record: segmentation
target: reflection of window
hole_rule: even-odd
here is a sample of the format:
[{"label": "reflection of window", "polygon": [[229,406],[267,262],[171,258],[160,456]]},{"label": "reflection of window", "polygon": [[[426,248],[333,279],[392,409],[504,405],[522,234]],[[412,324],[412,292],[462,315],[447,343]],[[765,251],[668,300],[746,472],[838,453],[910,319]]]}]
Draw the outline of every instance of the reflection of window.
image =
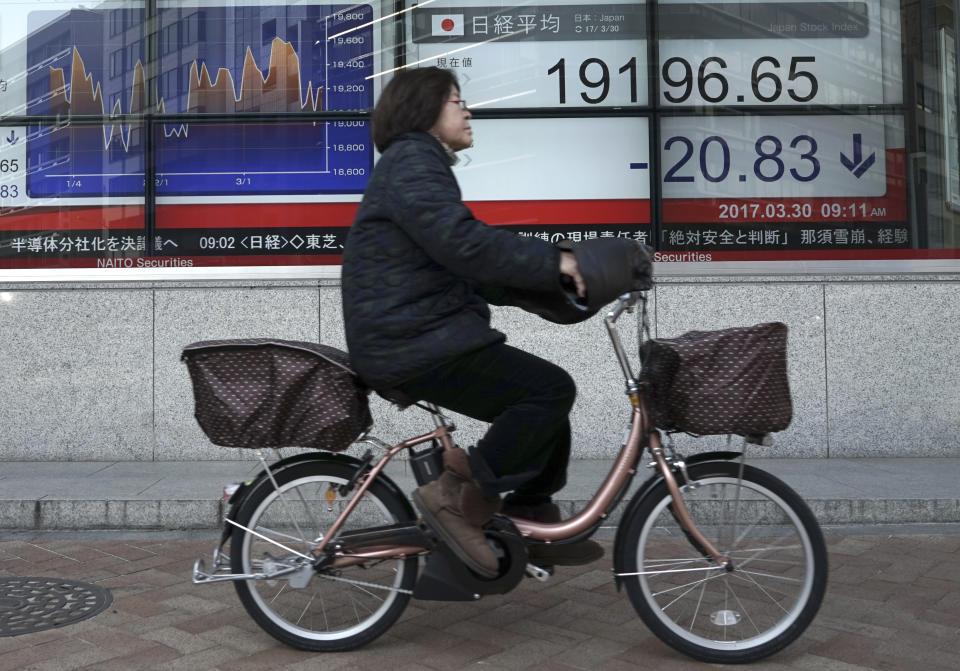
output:
[{"label": "reflection of window", "polygon": [[272,19],[262,24],[261,35],[261,40],[263,45],[269,44],[277,34],[277,24],[276,19]]},{"label": "reflection of window", "polygon": [[180,84],[181,70],[177,67],[176,67],[162,74],[160,78],[160,95],[166,99],[172,99],[182,88]]},{"label": "reflection of window", "polygon": [[198,41],[198,13],[194,13],[183,19],[183,31],[182,36],[183,44],[185,45],[194,43]]},{"label": "reflection of window", "polygon": [[127,52],[127,57],[126,62],[130,64],[132,68],[138,60],[142,60],[140,55],[141,41],[139,40],[128,45],[126,50]]},{"label": "reflection of window", "polygon": [[179,46],[179,23],[175,23],[164,28],[161,35],[161,51],[162,55],[166,55],[177,50]]},{"label": "reflection of window", "polygon": [[119,49],[112,52],[110,58],[110,77],[116,77],[120,76],[125,72],[123,55],[124,57],[123,49]]},{"label": "reflection of window", "polygon": [[116,35],[122,31],[124,27],[123,24],[123,10],[116,9],[110,11],[110,32],[111,36]]}]

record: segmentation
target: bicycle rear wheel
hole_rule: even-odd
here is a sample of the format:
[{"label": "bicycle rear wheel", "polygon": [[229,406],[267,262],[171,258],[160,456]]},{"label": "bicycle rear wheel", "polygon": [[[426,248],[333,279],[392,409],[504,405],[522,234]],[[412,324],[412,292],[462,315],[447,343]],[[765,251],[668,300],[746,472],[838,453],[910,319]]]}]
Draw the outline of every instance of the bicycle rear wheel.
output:
[{"label": "bicycle rear wheel", "polygon": [[624,543],[620,544],[622,568],[629,598],[644,623],[666,644],[699,660],[717,663],[742,663],[755,661],[777,652],[798,637],[812,621],[822,601],[827,579],[827,557],[824,539],[815,518],[801,498],[782,481],[760,470],[745,465],[741,481],[739,463],[709,462],[689,467],[690,484],[682,494],[697,528],[734,564],[731,572],[719,567],[688,538],[673,514],[672,499],[664,482],[656,486],[629,520]]},{"label": "bicycle rear wheel", "polygon": [[[233,573],[272,573],[295,567],[296,572],[270,580],[248,580],[234,582],[239,598],[252,618],[269,634],[292,647],[315,651],[335,651],[351,649],[366,644],[381,635],[399,618],[408,602],[416,580],[417,557],[383,559],[317,573],[311,566],[310,553],[348,501],[336,490],[351,479],[354,469],[351,465],[312,460],[277,472],[277,489],[266,479],[245,498],[235,521],[256,533],[234,528],[231,549],[231,565]],[[378,481],[373,482],[341,531],[389,525],[413,519],[408,502]],[[273,540],[295,552],[286,551],[269,541]]]}]

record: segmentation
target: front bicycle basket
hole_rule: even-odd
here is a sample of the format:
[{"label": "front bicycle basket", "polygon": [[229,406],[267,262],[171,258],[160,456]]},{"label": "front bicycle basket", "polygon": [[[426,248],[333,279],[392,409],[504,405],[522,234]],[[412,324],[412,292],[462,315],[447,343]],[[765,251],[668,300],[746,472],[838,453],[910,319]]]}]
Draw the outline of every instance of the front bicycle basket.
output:
[{"label": "front bicycle basket", "polygon": [[787,374],[786,356],[787,326],[779,321],[747,327],[712,331],[691,331],[676,338],[647,340],[641,345],[642,379],[647,391],[648,411],[654,425],[663,430],[687,432],[700,435],[719,434],[751,435],[780,431],[788,426],[792,418],[792,406]]},{"label": "front bicycle basket", "polygon": [[187,364],[194,390],[195,416],[203,431],[214,444],[231,447],[300,447],[337,451],[345,450],[372,422],[368,404],[368,392],[350,368],[346,352],[322,344],[272,339],[236,339],[196,342],[184,348],[181,358]]}]

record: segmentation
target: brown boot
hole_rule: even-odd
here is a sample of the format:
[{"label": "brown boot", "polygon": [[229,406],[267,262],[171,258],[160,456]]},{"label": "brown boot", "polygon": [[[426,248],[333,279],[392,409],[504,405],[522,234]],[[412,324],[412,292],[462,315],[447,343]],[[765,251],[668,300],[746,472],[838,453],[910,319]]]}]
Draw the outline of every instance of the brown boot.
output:
[{"label": "brown boot", "polygon": [[[531,563],[544,568],[558,565],[569,566],[589,564],[603,557],[604,553],[603,547],[594,541],[589,539],[569,544],[553,544],[535,543],[528,546],[528,556]],[[512,504],[508,499],[503,506],[501,513],[506,516],[534,521],[546,524],[559,523],[562,519],[558,506],[551,501],[535,505],[522,505]]]},{"label": "brown boot", "polygon": [[500,498],[488,499],[473,478],[465,451],[459,448],[443,452],[445,469],[438,479],[415,490],[412,495],[413,501],[426,522],[470,569],[482,577],[493,578],[498,575],[499,563],[481,528],[500,508]]}]

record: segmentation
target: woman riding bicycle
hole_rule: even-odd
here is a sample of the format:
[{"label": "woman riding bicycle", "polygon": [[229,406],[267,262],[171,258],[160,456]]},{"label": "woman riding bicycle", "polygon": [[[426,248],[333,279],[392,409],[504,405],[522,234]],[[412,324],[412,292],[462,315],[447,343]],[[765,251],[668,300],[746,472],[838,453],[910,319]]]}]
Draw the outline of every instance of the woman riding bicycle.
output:
[{"label": "woman riding bicycle", "polygon": [[[576,395],[575,383],[563,368],[506,344],[504,334],[491,328],[489,302],[524,304],[505,295],[565,298],[563,282],[583,300],[587,288],[575,255],[537,238],[523,237],[477,220],[464,203],[451,166],[458,162],[456,152],[473,145],[471,116],[452,72],[430,67],[399,72],[384,89],[372,115],[373,141],[382,155],[372,175],[348,237],[343,254],[343,305],[347,344],[356,373],[373,389],[431,403],[492,424],[470,452],[458,449],[444,451],[445,469],[438,480],[420,487],[412,496],[424,519],[474,572],[487,578],[497,575],[498,561],[481,528],[501,507],[500,493],[512,492],[503,503],[503,514],[543,522],[560,522],[559,511],[550,496],[565,486],[571,439],[568,416]],[[567,545],[530,547],[531,561],[540,565],[575,565],[600,559],[604,550],[590,540]]]}]

